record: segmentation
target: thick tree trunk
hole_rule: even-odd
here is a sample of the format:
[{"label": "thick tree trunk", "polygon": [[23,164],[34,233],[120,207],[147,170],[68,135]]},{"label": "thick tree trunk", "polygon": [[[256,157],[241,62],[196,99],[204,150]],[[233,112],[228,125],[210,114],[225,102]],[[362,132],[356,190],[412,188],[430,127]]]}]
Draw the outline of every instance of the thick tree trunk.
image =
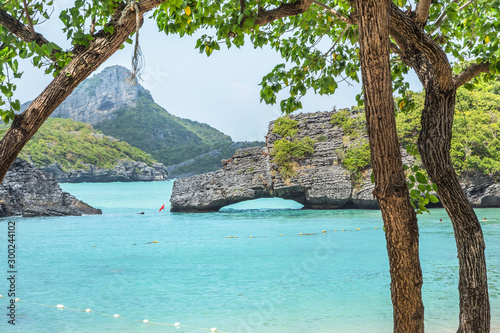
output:
[{"label": "thick tree trunk", "polygon": [[373,170],[376,187],[375,193],[381,209],[386,233],[387,249],[389,257],[391,280],[391,291],[393,306],[394,332],[418,333],[424,331],[424,309],[421,296],[422,278],[418,248],[419,235],[416,215],[409,199],[409,193],[403,169],[399,143],[397,137],[389,57],[389,1],[367,0],[369,1],[357,1],[358,22],[361,66],[365,100],[365,107]]},{"label": "thick tree trunk", "polygon": [[488,64],[473,65],[454,80],[452,70],[445,52],[413,19],[391,3],[391,33],[399,47],[399,54],[408,66],[413,67],[424,87],[426,98],[421,122],[422,128],[418,143],[418,149],[425,167],[432,181],[437,184],[439,197],[449,216],[454,227],[459,263],[459,284],[460,312],[458,332],[490,332],[490,313],[483,234],[478,219],[463,192],[451,162],[450,152],[456,88],[479,73],[488,71]]},{"label": "thick tree trunk", "polygon": [[450,150],[453,118],[455,106],[455,87],[442,92],[431,78],[425,87],[426,95],[424,109],[422,115],[422,128],[418,143],[418,148],[424,165],[430,178],[437,186],[439,197],[451,220],[454,230],[459,262],[459,281],[460,315],[458,332],[490,332],[490,311],[487,280],[484,239],[480,224],[460,185],[457,175],[451,163]]},{"label": "thick tree trunk", "polygon": [[[45,89],[29,106],[22,114],[18,114],[4,137],[0,142],[0,183],[13,162],[21,150],[55,109],[66,99],[77,86],[111,56],[115,53],[136,28],[136,15],[133,7],[121,5],[116,11],[109,25],[114,27],[114,34],[100,32],[95,35],[93,40],[87,48],[75,47],[73,59],[54,79]],[[143,0],[138,3],[140,15],[166,0]]]}]

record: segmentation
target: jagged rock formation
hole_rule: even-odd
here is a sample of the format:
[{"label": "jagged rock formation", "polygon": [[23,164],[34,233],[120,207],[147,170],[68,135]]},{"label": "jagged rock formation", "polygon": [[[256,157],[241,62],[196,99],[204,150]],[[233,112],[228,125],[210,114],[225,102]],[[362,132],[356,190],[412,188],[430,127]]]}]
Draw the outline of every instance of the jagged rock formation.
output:
[{"label": "jagged rock formation", "polygon": [[171,200],[171,211],[178,212],[182,211],[191,212],[216,211],[227,205],[247,200],[265,197],[277,197],[294,200],[311,209],[328,209],[357,207],[362,208],[375,208],[377,204],[371,195],[372,189],[371,183],[359,188],[354,186],[349,172],[340,165],[336,150],[344,146],[342,138],[342,129],[336,127],[329,122],[333,112],[320,112],[312,114],[300,114],[290,117],[299,121],[298,126],[297,139],[309,137],[316,141],[314,155],[310,158],[300,160],[298,169],[295,176],[289,179],[284,179],[279,172],[279,167],[273,163],[270,154],[274,144],[281,136],[273,132],[274,122],[270,123],[265,148],[250,148],[237,151],[232,159],[223,161],[223,168],[215,172],[177,180],[174,185]]},{"label": "jagged rock formation", "polygon": [[122,160],[112,169],[99,168],[93,165],[87,165],[88,169],[69,170],[68,172],[63,171],[60,163],[55,163],[40,169],[48,173],[53,174],[57,181],[63,183],[99,182],[121,182],[144,181],[163,181],[167,180],[168,174],[166,167],[160,163],[154,163],[150,168],[146,163],[133,161]]},{"label": "jagged rock formation", "polygon": [[238,150],[231,160],[223,161],[223,169],[213,172],[180,179],[175,182],[171,199],[171,211],[178,212],[195,212],[216,211],[225,206],[253,198],[272,197],[272,177],[270,171],[269,157],[260,147]]},{"label": "jagged rock formation", "polygon": [[[294,200],[304,205],[305,209],[334,209],[351,208],[374,209],[379,207],[372,194],[374,187],[370,179],[371,172],[365,172],[361,181],[355,181],[354,175],[342,166],[338,153],[348,147],[349,143],[345,142],[343,130],[330,122],[333,112],[318,112],[294,115],[290,117],[298,122],[297,140],[309,137],[315,141],[313,155],[299,161],[295,176],[285,180],[279,171],[279,166],[273,163],[270,154],[275,142],[282,137],[273,132],[274,122],[270,123],[265,148],[250,148],[239,150],[230,160],[223,160],[223,167],[218,171],[177,180],[174,184],[171,200],[171,212],[197,212],[216,211],[227,205],[247,200],[268,197],[277,197]],[[475,207],[500,207],[500,184],[494,182],[492,178],[487,176],[469,176],[464,178],[464,190]],[[412,164],[411,157],[403,153],[403,163]]]},{"label": "jagged rock formation", "polygon": [[125,106],[133,106],[140,95],[145,95],[150,96],[149,92],[134,80],[130,80],[130,72],[121,66],[113,66],[104,69],[102,72],[84,81],[54,112],[52,116],[59,118],[69,118],[94,125],[105,120],[112,119],[116,117],[115,111]]},{"label": "jagged rock formation", "polygon": [[78,216],[85,214],[102,214],[101,209],[96,209],[79,200],[67,192],[63,192],[55,179],[52,175],[35,168],[25,161],[18,158],[14,162],[0,185],[0,217],[17,216],[29,217],[40,216],[65,216],[69,215]]}]

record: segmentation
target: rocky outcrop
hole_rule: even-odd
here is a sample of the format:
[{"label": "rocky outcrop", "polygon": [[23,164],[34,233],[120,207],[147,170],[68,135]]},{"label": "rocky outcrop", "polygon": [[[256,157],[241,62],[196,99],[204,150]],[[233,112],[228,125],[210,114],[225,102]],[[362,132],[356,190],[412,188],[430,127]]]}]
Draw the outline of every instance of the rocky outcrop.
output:
[{"label": "rocky outcrop", "polygon": [[102,214],[101,209],[96,209],[79,200],[67,192],[63,192],[55,179],[53,175],[47,173],[35,168],[25,161],[20,159],[16,159],[7,173],[3,181],[0,185],[0,217],[17,216],[29,217],[40,216],[79,216],[85,214]]},{"label": "rocky outcrop", "polygon": [[150,167],[143,162],[121,160],[113,169],[106,169],[97,167],[93,165],[87,165],[88,169],[70,170],[67,172],[63,171],[60,164],[56,163],[40,169],[53,175],[59,183],[101,182],[121,182],[144,181],[163,181],[167,180],[168,174],[166,167],[160,163],[155,163]]},{"label": "rocky outcrop", "polygon": [[[266,197],[277,197],[294,200],[304,205],[305,209],[340,209],[347,208],[376,209],[378,205],[373,195],[374,186],[370,179],[371,172],[367,170],[361,180],[355,180],[354,175],[342,166],[339,156],[349,146],[342,129],[332,124],[330,120],[333,112],[318,112],[290,116],[299,123],[296,139],[308,137],[316,141],[314,145],[314,152],[312,156],[299,160],[293,178],[283,178],[279,171],[279,166],[273,163],[270,154],[275,142],[282,137],[273,132],[274,122],[270,123],[265,147],[238,150],[232,159],[222,161],[223,167],[218,171],[177,180],[174,184],[171,199],[171,212],[197,212],[216,211],[227,205],[243,201]],[[489,176],[467,175],[462,178],[464,190],[474,207],[500,207],[500,185]],[[408,165],[412,164],[412,158],[403,152],[403,162]]]},{"label": "rocky outcrop", "polygon": [[270,171],[269,160],[268,156],[263,153],[262,148],[257,147],[255,148],[248,148],[237,151],[231,160],[227,160],[223,162],[223,169],[213,172],[180,179],[175,182],[171,201],[172,203],[171,211],[184,212],[195,212],[216,211],[224,206],[253,198],[272,197],[272,177]]},{"label": "rocky outcrop", "polygon": [[353,186],[350,173],[340,165],[337,150],[344,147],[342,129],[336,127],[329,122],[333,112],[321,112],[312,114],[301,114],[290,117],[299,122],[296,139],[300,140],[306,137],[316,140],[313,157],[300,160],[296,170],[296,175],[288,179],[281,176],[278,165],[273,163],[270,154],[276,140],[281,139],[279,135],[272,132],[274,122],[270,123],[265,148],[250,148],[237,151],[233,158],[228,160],[223,160],[223,168],[215,172],[177,180],[174,184],[171,200],[171,211],[178,212],[192,212],[215,211],[227,205],[247,200],[265,197],[277,197],[294,200],[311,209],[328,209],[360,207],[365,208],[376,208],[376,202],[371,195],[370,185],[365,188],[358,189]]},{"label": "rocky outcrop", "polygon": [[61,118],[69,118],[95,125],[100,122],[116,117],[115,111],[125,106],[133,106],[140,95],[146,95],[150,97],[150,93],[134,80],[130,80],[130,71],[123,67],[119,66],[112,66],[106,68],[97,75],[82,82],[78,88],[55,110],[51,116]]}]

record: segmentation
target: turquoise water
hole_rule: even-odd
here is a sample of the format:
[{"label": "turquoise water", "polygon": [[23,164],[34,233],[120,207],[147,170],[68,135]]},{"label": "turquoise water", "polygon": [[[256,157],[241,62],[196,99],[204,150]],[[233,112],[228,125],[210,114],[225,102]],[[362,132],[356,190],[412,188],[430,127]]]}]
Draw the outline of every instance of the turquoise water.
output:
[{"label": "turquoise water", "polygon": [[[0,299],[0,331],[39,332],[203,332],[213,327],[225,332],[263,332],[391,332],[392,319],[387,256],[380,212],[364,210],[317,211],[286,210],[282,208],[301,206],[281,200],[262,200],[240,204],[223,212],[200,214],[157,212],[163,203],[167,206],[172,182],[148,183],[62,184],[63,188],[90,204],[103,210],[103,216],[12,219],[0,221],[0,270],[5,277],[7,269],[7,221],[16,220],[17,295],[23,302],[16,303],[16,326],[7,325],[6,314],[7,298]],[[444,210],[438,209],[419,217],[421,261],[424,277],[423,294],[425,306],[426,328],[428,332],[455,332],[458,324],[457,260],[453,232]],[[490,218],[484,225],[492,314],[493,332],[500,332],[500,209],[479,209],[478,216]],[[2,278],[0,294],[7,296],[7,281]],[[60,310],[42,305],[62,304],[67,308]],[[90,313],[71,310],[92,308]],[[144,319],[163,325],[141,323]],[[177,322],[182,325],[179,329],[172,325]]]}]

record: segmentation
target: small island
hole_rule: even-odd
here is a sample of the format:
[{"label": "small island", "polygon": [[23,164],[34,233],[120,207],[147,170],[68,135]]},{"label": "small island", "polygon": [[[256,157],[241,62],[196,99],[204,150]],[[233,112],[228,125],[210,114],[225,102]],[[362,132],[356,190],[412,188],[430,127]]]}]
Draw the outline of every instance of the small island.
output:
[{"label": "small island", "polygon": [[[364,112],[353,108],[328,112],[304,113],[280,118],[270,123],[264,148],[257,147],[238,150],[231,159],[221,161],[223,165],[220,170],[177,180],[174,184],[171,200],[171,212],[204,212],[217,211],[224,206],[252,199],[275,197],[294,200],[302,204],[305,209],[378,209],[378,204],[372,194],[374,187],[371,181],[370,157],[364,121]],[[462,186],[468,198],[474,207],[500,207],[500,183],[482,170],[465,170],[461,175]],[[403,161],[404,165],[411,165],[418,162],[402,148]],[[410,143],[411,133],[401,133],[409,137],[402,141]],[[429,203],[427,207],[441,207],[440,203]]]},{"label": "small island", "polygon": [[17,158],[12,165],[0,186],[0,217],[19,216],[27,217],[48,216],[77,216],[93,214],[102,214],[102,210],[94,208],[61,189],[53,175],[42,171],[34,167],[24,160]]}]

